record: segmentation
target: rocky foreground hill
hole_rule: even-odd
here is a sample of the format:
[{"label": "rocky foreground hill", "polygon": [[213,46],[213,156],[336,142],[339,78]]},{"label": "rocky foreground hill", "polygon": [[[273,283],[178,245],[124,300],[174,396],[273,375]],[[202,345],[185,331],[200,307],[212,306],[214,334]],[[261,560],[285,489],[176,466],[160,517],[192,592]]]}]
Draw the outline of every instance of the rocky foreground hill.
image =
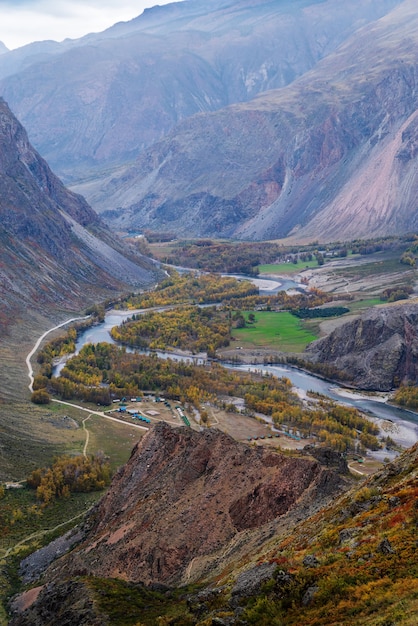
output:
[{"label": "rocky foreground hill", "polygon": [[361,316],[340,326],[327,336],[310,344],[306,353],[313,362],[332,366],[344,381],[358,388],[384,391],[392,389],[400,384],[418,384],[418,303],[404,303],[370,308]]},{"label": "rocky foreground hill", "polygon": [[9,324],[16,323],[27,311],[68,310],[84,307],[95,298],[105,297],[129,285],[143,286],[155,281],[155,268],[149,260],[132,253],[113,237],[84,199],[66,189],[31,145],[24,129],[12,113],[4,101],[0,100],[0,230],[1,250],[0,281],[2,295],[0,305],[0,337]]},{"label": "rocky foreground hill", "polygon": [[89,516],[84,528],[84,540],[60,563],[54,563],[54,575],[68,577],[82,572],[91,575],[121,578],[135,582],[176,584],[198,578],[206,568],[210,570],[218,559],[226,563],[225,553],[244,540],[249,543],[261,527],[285,515],[294,519],[305,517],[308,511],[317,508],[317,502],[327,500],[340,490],[343,483],[340,475],[332,469],[324,468],[314,459],[285,457],[260,447],[251,447],[237,442],[220,431],[209,429],[199,433],[186,428],[174,429],[160,421],[135,447],[127,464],[116,474],[106,495]]},{"label": "rocky foreground hill", "polygon": [[20,567],[24,582],[32,588],[13,600],[11,626],[55,624],[183,624],[216,625],[273,624],[329,623],[377,625],[397,614],[396,624],[411,624],[414,593],[417,589],[414,526],[418,522],[415,501],[418,447],[404,454],[365,484],[337,498],[349,485],[336,471],[342,460],[323,455],[323,459],[336,465],[326,468],[310,457],[294,458],[240,444],[215,429],[197,433],[184,428],[174,429],[160,422],[135,447],[127,464],[116,475],[108,492],[78,530],[25,559]]}]

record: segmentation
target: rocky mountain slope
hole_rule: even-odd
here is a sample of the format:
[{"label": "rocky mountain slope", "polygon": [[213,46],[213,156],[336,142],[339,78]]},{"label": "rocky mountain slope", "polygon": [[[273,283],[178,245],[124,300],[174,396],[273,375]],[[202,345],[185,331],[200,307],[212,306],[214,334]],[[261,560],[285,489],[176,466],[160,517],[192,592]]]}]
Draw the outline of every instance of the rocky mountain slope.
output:
[{"label": "rocky mountain slope", "polygon": [[[22,564],[23,579],[33,587],[12,601],[12,626],[47,624],[54,620],[64,624],[181,624],[258,625],[315,623],[324,626],[332,623],[377,625],[397,616],[395,623],[413,625],[417,562],[414,554],[416,515],[415,501],[418,447],[410,450],[359,487],[336,499],[342,481],[333,470],[326,470],[308,458],[290,458],[237,443],[218,431],[194,433],[184,428],[174,430],[160,422],[134,449],[128,464],[117,473],[109,491],[78,532],[27,558]],[[46,563],[72,545],[72,550],[54,562],[39,580]],[[199,588],[183,586],[199,579]],[[321,509],[331,498],[334,502]]]},{"label": "rocky mountain slope", "polygon": [[352,0],[349,4],[336,0],[210,0],[190,0],[147,10],[131,22],[118,24],[104,32],[73,41],[36,43],[5,54],[0,60],[0,92],[28,130],[31,141],[57,172],[67,181],[86,178],[88,169],[101,178],[110,166],[118,166],[134,159],[145,148],[158,141],[180,121],[194,114],[215,111],[235,102],[246,102],[261,92],[285,86],[315,66],[318,61],[331,53],[360,27],[377,19],[399,4],[401,0]]},{"label": "rocky mountain slope", "polygon": [[[64,310],[72,310],[76,307],[85,306],[88,299],[111,293],[111,289],[121,289],[128,284],[145,285],[155,281],[155,270],[149,260],[140,257],[130,259],[128,249],[124,255],[115,248],[122,245],[113,239],[98,217],[83,198],[67,190],[29,143],[25,130],[13,115],[4,101],[0,101],[0,230],[1,252],[0,281],[2,288],[2,296],[0,306],[0,328],[2,332],[9,324],[18,321],[19,315],[31,310],[39,311],[49,307]],[[91,292],[86,300],[86,290]]]},{"label": "rocky mountain slope", "polygon": [[335,240],[406,232],[417,228],[415,200],[417,190],[416,143],[417,110],[416,101],[418,33],[418,10],[413,0],[406,0],[385,16],[359,30],[334,52],[318,62],[312,70],[282,89],[271,90],[245,103],[188,118],[161,142],[144,151],[132,167],[109,177],[106,185],[85,187],[96,208],[106,209],[105,218],[119,229],[162,228],[184,235],[261,239],[289,236],[305,239]]},{"label": "rocky mountain slope", "polygon": [[199,434],[187,428],[175,429],[160,421],[135,447],[129,461],[116,475],[108,492],[87,520],[82,541],[60,564],[54,563],[54,576],[67,577],[82,571],[90,575],[121,578],[135,582],[176,584],[200,577],[205,569],[210,570],[216,560],[220,559],[228,546],[232,547],[245,539],[248,547],[259,528],[283,516],[303,517],[316,506],[318,500],[326,501],[340,489],[343,483],[339,475],[331,469],[325,469],[314,459],[284,457],[261,448],[253,448],[236,442],[230,437],[212,428]]},{"label": "rocky mountain slope", "polygon": [[345,381],[354,384],[357,388],[377,390],[389,390],[401,383],[418,383],[418,303],[406,303],[401,304],[374,307],[365,312],[361,317],[342,325],[327,336],[312,343],[307,349],[308,356],[315,362],[324,363],[332,366],[341,373]]}]

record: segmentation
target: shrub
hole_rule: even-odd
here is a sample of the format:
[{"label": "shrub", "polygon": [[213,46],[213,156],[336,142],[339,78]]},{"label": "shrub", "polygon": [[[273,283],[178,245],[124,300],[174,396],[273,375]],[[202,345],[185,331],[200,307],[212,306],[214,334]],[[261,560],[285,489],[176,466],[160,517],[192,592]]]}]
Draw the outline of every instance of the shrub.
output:
[{"label": "shrub", "polygon": [[42,405],[49,404],[50,400],[50,397],[48,393],[45,389],[38,389],[33,392],[31,396],[31,402]]}]

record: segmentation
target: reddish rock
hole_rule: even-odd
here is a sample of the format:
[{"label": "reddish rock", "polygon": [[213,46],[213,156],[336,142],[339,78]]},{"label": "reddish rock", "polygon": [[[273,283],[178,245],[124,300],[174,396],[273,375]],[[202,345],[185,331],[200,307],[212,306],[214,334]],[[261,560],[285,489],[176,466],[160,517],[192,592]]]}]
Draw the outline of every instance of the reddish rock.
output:
[{"label": "reddish rock", "polygon": [[116,475],[108,492],[89,517],[84,541],[58,564],[54,564],[54,576],[85,574],[121,578],[131,581],[176,583],[181,580],[194,558],[213,554],[226,546],[241,531],[258,528],[291,510],[302,509],[307,502],[323,498],[336,490],[340,483],[338,475],[323,468],[318,462],[304,458],[291,458],[237,442],[222,432],[210,429],[198,433],[186,428],[174,429],[161,421],[136,445],[128,462]]}]

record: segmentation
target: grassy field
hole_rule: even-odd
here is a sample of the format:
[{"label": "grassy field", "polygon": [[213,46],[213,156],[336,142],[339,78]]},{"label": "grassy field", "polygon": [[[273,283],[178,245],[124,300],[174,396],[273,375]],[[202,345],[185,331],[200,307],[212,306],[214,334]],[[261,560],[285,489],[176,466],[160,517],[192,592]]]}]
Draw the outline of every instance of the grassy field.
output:
[{"label": "grassy field", "polygon": [[[246,328],[233,330],[233,335],[234,339],[245,347],[268,347],[287,352],[302,352],[308,343],[316,339],[317,336],[305,329],[303,321],[287,312],[275,312],[261,311],[255,313],[256,320],[253,324],[249,324]],[[248,320],[248,311],[244,315]]]},{"label": "grassy field", "polygon": [[318,267],[318,263],[316,259],[310,261],[298,261],[296,264],[292,263],[268,264],[258,266],[258,270],[260,274],[293,274],[301,271],[308,268],[314,268]]},{"label": "grassy field", "polygon": [[146,431],[127,424],[120,424],[105,419],[98,416],[92,416],[85,424],[90,432],[88,453],[94,453],[99,450],[103,450],[110,460],[112,470],[114,470],[123,464],[127,462],[134,446]]}]

